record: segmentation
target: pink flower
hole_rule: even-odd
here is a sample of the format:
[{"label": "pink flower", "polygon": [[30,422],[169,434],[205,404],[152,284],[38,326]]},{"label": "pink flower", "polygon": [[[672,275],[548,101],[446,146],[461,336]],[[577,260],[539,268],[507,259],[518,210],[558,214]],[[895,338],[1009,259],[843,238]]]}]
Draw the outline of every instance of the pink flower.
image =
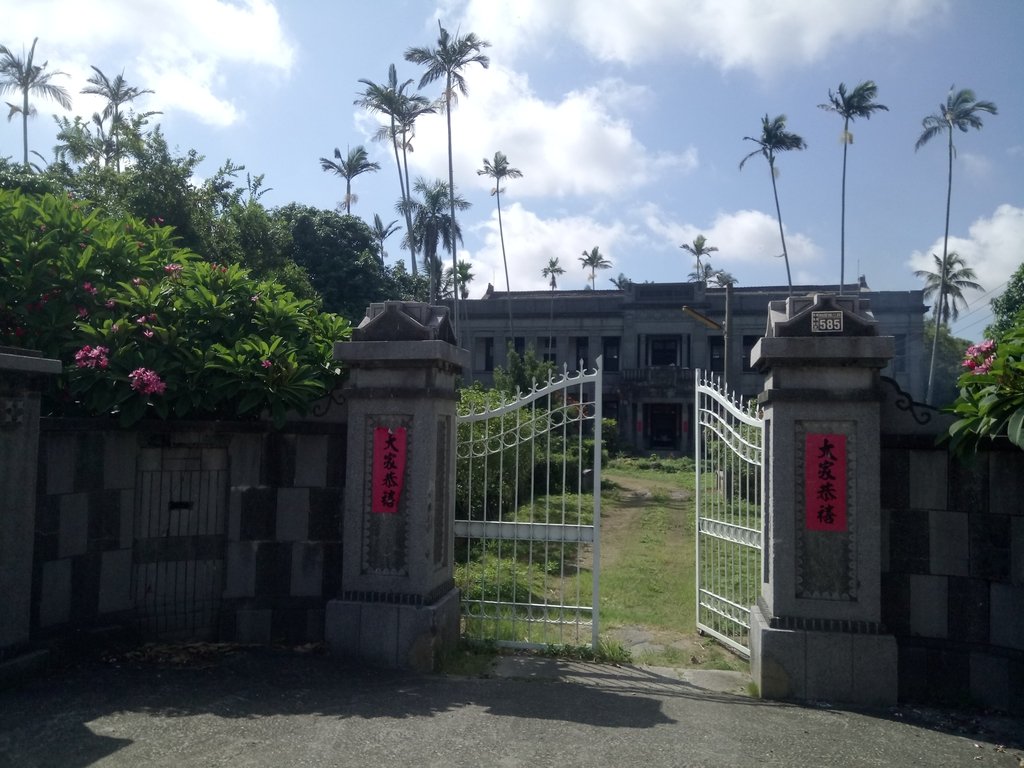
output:
[{"label": "pink flower", "polygon": [[89,314],[87,309],[83,307],[77,307],[77,313],[80,318],[85,318]]},{"label": "pink flower", "polygon": [[260,298],[260,294],[256,294],[250,297],[251,302],[258,302]]},{"label": "pink flower", "polygon": [[112,309],[116,307],[116,302],[112,299],[105,302],[105,307],[109,309]]},{"label": "pink flower", "polygon": [[145,324],[147,321],[147,317],[146,315],[142,315],[138,317],[137,317],[135,321],[138,324]]},{"label": "pink flower", "polygon": [[969,346],[965,354],[965,358],[961,365],[975,375],[981,375],[990,372],[995,359],[997,346],[994,340],[988,339],[978,344]]},{"label": "pink flower", "polygon": [[143,334],[146,339],[151,338],[154,336],[154,332],[151,330],[147,329],[143,331]]},{"label": "pink flower", "polygon": [[183,269],[182,265],[176,263],[172,263],[164,266],[164,270],[167,274],[173,278],[178,276]]},{"label": "pink flower", "polygon": [[272,367],[273,363],[269,360],[264,360],[261,362],[261,366],[266,369]]},{"label": "pink flower", "polygon": [[166,388],[166,384],[162,381],[156,372],[145,368],[137,368],[129,374],[130,385],[133,390],[146,394],[163,394]]},{"label": "pink flower", "polygon": [[107,356],[109,352],[108,348],[101,346],[93,347],[86,345],[75,354],[76,367],[81,368],[93,368],[106,369],[109,363]]},{"label": "pink flower", "polygon": [[135,286],[139,286],[142,282],[141,278],[136,277],[131,280],[132,285]]},{"label": "pink flower", "polygon": [[97,294],[98,290],[89,282],[85,282],[82,287],[84,291],[93,295]]}]

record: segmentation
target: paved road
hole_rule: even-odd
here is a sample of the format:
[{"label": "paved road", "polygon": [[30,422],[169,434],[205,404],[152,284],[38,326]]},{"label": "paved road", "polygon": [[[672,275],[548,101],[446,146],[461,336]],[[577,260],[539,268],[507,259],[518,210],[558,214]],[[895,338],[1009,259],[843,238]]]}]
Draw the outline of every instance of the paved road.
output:
[{"label": "paved road", "polygon": [[360,767],[570,766],[931,766],[1019,766],[1024,752],[1024,721],[903,708],[889,712],[859,713],[837,710],[825,704],[809,707],[756,701],[739,693],[744,681],[735,675],[697,675],[676,670],[570,663],[541,659],[508,658],[487,679],[426,676],[362,669],[327,657],[264,651],[243,651],[181,667],[150,663],[90,662],[0,692],[0,766],[63,768],[150,766]]}]

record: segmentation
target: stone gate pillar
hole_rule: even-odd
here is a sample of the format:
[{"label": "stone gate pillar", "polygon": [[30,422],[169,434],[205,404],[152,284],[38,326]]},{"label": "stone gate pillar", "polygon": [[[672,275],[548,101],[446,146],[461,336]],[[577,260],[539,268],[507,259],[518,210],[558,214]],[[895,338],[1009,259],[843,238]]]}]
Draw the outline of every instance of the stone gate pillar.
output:
[{"label": "stone gate pillar", "polygon": [[453,533],[455,488],[456,378],[468,361],[468,352],[457,347],[446,308],[411,302],[373,303],[349,342],[336,344],[335,358],[345,363],[349,373],[343,392],[349,406],[347,475],[343,521],[342,599],[328,602],[324,635],[332,652],[359,657],[384,666],[427,670],[433,667],[440,653],[457,643],[459,636],[459,596],[453,580]]},{"label": "stone gate pillar", "polygon": [[32,586],[40,406],[39,393],[42,377],[61,373],[60,361],[41,357],[40,352],[0,347],[0,661],[20,651],[29,642]]},{"label": "stone gate pillar", "polygon": [[752,363],[767,376],[759,401],[764,409],[767,451],[762,596],[751,615],[751,671],[762,696],[874,705],[894,705],[897,693],[897,646],[881,625],[881,570],[879,374],[893,354],[893,338],[877,336],[877,327],[864,298],[817,295],[771,302],[766,336],[753,348]]}]

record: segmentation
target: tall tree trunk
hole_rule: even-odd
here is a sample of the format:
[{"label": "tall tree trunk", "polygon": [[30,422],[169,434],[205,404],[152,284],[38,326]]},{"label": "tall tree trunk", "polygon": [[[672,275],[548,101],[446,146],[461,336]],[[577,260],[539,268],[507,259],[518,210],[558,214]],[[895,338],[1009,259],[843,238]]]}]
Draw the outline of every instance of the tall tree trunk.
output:
[{"label": "tall tree trunk", "polygon": [[[412,231],[412,216],[410,208],[411,192],[411,183],[409,177],[407,161],[406,134],[403,128],[402,137],[402,163],[399,167],[400,180],[403,176],[403,167],[404,169],[404,185],[403,189],[406,190],[405,206],[406,210],[407,230],[410,235],[410,246],[412,253],[413,268],[412,273],[414,277],[418,274],[415,266],[416,260],[416,246],[411,237]],[[395,149],[397,162],[397,143]]]},{"label": "tall tree trunk", "polygon": [[847,166],[847,154],[849,143],[849,134],[848,130],[849,118],[846,118],[844,122],[844,131],[843,135],[844,147],[842,177],[841,208],[841,266],[839,286],[839,293],[841,296],[844,292],[845,278],[845,193]]},{"label": "tall tree trunk", "polygon": [[499,233],[502,251],[504,269],[506,280],[506,289],[507,307],[509,327],[509,335],[513,335],[513,324],[509,274],[508,269],[503,236],[503,229],[500,198],[500,177],[496,182],[495,190],[499,223]]},{"label": "tall tree trunk", "polygon": [[787,274],[788,294],[792,297],[792,282],[787,248],[785,241],[778,196],[775,175],[774,163],[770,161],[769,166],[772,180],[774,197],[777,213],[777,218],[783,250],[783,255]]},{"label": "tall tree trunk", "polygon": [[[451,233],[450,244],[452,260],[453,280],[457,270],[457,252],[455,206],[454,202],[455,194],[453,166],[453,149],[451,119],[451,73],[449,72],[446,79],[446,114],[448,145],[449,197],[450,207],[450,219]],[[459,302],[458,291],[453,291],[453,330],[457,343],[459,342],[458,323],[458,316]]]},{"label": "tall tree trunk", "polygon": [[28,91],[26,87],[23,93],[23,109],[22,113],[23,127],[23,161],[26,172],[29,170],[28,149],[28,138],[27,123],[29,112],[29,106]]},{"label": "tall tree trunk", "polygon": [[399,174],[402,206],[407,228],[406,230],[411,262],[411,273],[414,278],[418,275],[414,237],[411,213],[409,203],[411,195],[411,190],[408,185],[407,173],[404,177],[398,150],[398,138],[395,129],[395,122],[392,116],[391,121],[391,133],[394,153],[396,161],[396,167]]},{"label": "tall tree trunk", "polygon": [[943,308],[945,303],[947,272],[948,238],[950,213],[953,159],[952,125],[948,125],[948,164],[947,187],[947,202],[946,206],[943,253],[939,270],[940,274],[940,284],[938,301],[935,314],[935,335],[933,341],[925,401],[928,404],[932,404],[934,388],[934,377],[937,354],[939,331],[942,324]]}]

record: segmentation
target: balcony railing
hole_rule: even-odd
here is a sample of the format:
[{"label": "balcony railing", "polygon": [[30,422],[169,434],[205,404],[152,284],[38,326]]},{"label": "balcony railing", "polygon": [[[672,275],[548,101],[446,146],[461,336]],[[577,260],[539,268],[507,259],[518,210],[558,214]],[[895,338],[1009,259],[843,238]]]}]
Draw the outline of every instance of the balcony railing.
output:
[{"label": "balcony railing", "polygon": [[693,385],[693,370],[688,368],[673,366],[653,367],[631,369],[624,369],[620,371],[620,380],[622,384],[637,386],[669,387]]}]

